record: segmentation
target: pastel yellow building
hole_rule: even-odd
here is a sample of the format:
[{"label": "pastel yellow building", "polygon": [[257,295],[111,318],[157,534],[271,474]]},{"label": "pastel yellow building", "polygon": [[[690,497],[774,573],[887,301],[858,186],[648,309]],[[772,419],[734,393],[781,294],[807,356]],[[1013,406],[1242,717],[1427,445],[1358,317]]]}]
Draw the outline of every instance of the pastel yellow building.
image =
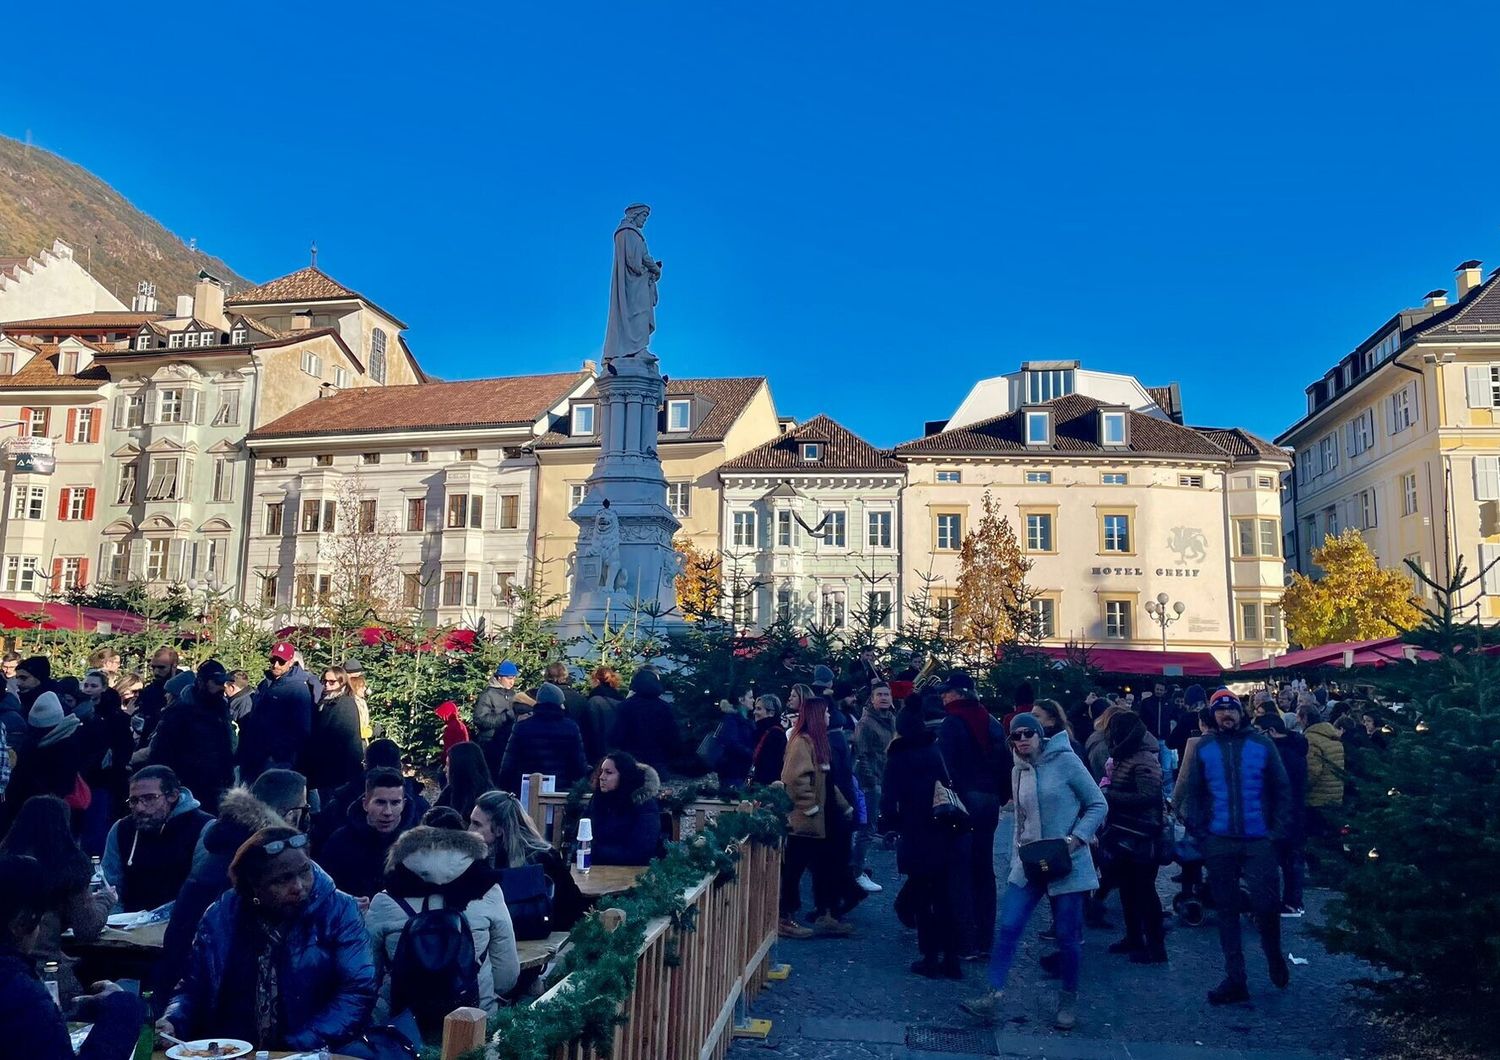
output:
[{"label": "pastel yellow building", "polygon": [[1277,439],[1295,452],[1295,470],[1287,476],[1283,496],[1287,556],[1300,571],[1314,571],[1310,553],[1329,535],[1350,527],[1359,528],[1383,567],[1403,567],[1408,560],[1440,578],[1461,557],[1470,575],[1493,563],[1483,580],[1458,601],[1466,613],[1500,619],[1500,411],[1500,287],[1494,274],[1482,281],[1481,262],[1467,261],[1458,266],[1456,295],[1434,289],[1420,306],[1398,312],[1307,389],[1307,414]]}]

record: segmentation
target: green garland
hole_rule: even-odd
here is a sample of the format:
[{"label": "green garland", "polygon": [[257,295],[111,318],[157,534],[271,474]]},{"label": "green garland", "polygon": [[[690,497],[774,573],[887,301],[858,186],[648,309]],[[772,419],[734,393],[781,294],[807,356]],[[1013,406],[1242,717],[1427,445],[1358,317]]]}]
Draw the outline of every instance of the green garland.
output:
[{"label": "green garland", "polygon": [[536,1060],[550,1055],[559,1045],[578,1040],[608,1056],[615,1026],[624,1020],[621,1009],[634,987],[637,957],[650,921],[667,916],[679,930],[694,930],[693,912],[682,895],[710,872],[723,882],[734,878],[738,856],[735,847],[744,841],[779,844],[785,835],[786,796],[777,790],[761,789],[758,803],[751,812],[729,811],[721,813],[688,842],[670,844],[667,854],[655,860],[630,891],[609,898],[607,907],[623,911],[626,920],[613,932],[607,932],[596,910],[579,923],[569,935],[570,988],[542,1005],[530,1004],[501,1009],[490,1023],[488,1045],[467,1055],[463,1060]]}]

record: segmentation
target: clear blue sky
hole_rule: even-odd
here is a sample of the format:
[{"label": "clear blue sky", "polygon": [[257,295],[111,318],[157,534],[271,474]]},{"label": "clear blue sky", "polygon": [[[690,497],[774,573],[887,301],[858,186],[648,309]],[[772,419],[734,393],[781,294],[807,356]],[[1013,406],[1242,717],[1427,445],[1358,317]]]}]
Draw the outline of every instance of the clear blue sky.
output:
[{"label": "clear blue sky", "polygon": [[409,340],[428,369],[447,378],[570,369],[597,351],[604,330],[611,233],[627,201],[651,202],[650,247],[665,264],[655,348],[671,375],[766,374],[784,415],[828,413],[881,445],[920,435],[923,420],[949,416],[975,379],[1011,370],[1024,358],[1072,358],[1153,383],[1180,380],[1190,421],[1242,425],[1271,436],[1300,415],[1303,386],[1398,309],[1451,282],[1453,265],[1472,256],[1500,266],[1495,79],[1500,53],[1500,6],[1485,4],[1075,4],[699,3],[667,4],[170,4],[141,9],[14,4],[5,17],[10,57],[0,127],[87,166],[156,218],[258,282],[303,266],[315,237],[324,269],[410,322]]}]

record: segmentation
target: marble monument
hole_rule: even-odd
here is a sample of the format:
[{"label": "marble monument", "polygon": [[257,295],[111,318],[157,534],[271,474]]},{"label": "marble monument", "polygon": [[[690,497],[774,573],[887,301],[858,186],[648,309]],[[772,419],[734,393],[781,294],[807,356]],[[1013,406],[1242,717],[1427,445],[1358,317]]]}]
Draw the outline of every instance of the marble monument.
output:
[{"label": "marble monument", "polygon": [[667,385],[649,345],[654,331],[660,263],[649,255],[642,229],[650,211],[644,204],[632,204],[615,232],[609,309],[601,368],[596,378],[600,454],[586,482],[583,500],[569,515],[579,528],[568,600],[559,623],[563,637],[578,637],[622,624],[637,616],[663,632],[682,622],[676,609],[675,582],[680,566],[672,541],[681,524],[666,506],[666,482],[656,448],[659,416]]}]

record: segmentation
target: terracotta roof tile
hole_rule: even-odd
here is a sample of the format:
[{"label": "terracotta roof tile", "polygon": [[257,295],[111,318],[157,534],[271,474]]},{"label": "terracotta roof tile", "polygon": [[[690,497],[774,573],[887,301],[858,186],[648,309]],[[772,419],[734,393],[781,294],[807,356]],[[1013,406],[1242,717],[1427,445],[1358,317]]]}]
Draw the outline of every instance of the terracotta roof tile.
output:
[{"label": "terracotta roof tile", "polygon": [[302,406],[255,431],[250,440],[293,436],[370,433],[397,430],[514,426],[533,423],[562,400],[583,378],[577,372],[350,389]]},{"label": "terracotta roof tile", "polygon": [[[692,432],[659,432],[658,444],[722,441],[756,393],[766,382],[765,377],[751,377],[688,379],[669,378],[666,389],[667,397],[693,397],[706,400],[710,407]],[[537,448],[598,447],[597,437],[572,437],[569,432],[570,427],[565,416],[535,443]],[[588,390],[588,396],[597,398],[597,386]]]},{"label": "terracotta roof tile", "polygon": [[[361,294],[339,283],[313,265],[247,289],[226,300],[227,307],[261,304],[289,303],[357,299],[375,307],[375,303]],[[407,326],[392,316],[392,320],[402,327]]]},{"label": "terracotta roof tile", "polygon": [[[721,466],[721,472],[771,470],[819,472],[824,471],[902,471],[904,466],[887,451],[879,450],[826,415],[820,415]],[[820,442],[823,447],[821,460],[803,461],[801,450],[802,442]]]},{"label": "terracotta roof tile", "polygon": [[101,329],[115,329],[136,328],[146,322],[164,319],[165,314],[121,311],[107,311],[0,322],[0,333],[25,333],[25,329],[36,329],[50,331],[63,331],[69,329],[84,331],[93,331]]},{"label": "terracotta roof tile", "polygon": [[9,376],[0,376],[0,391],[31,389],[47,389],[64,388],[97,389],[109,380],[109,375],[103,366],[95,362],[78,374],[65,376],[59,374],[57,368],[59,355],[56,344],[43,344],[39,354],[28,359],[19,371]]},{"label": "terracotta roof tile", "polygon": [[1458,342],[1468,339],[1500,339],[1500,281],[1500,269],[1462,301],[1444,308],[1425,320],[1403,338],[1405,342],[1413,340]]},{"label": "terracotta roof tile", "polygon": [[1290,464],[1291,458],[1285,450],[1264,439],[1240,428],[1200,427],[1189,428],[1202,434],[1221,448],[1236,461],[1257,461],[1272,460]]},{"label": "terracotta roof tile", "polygon": [[1153,416],[1128,411],[1130,445],[1124,449],[1102,446],[1098,440],[1098,410],[1105,404],[1076,393],[1049,402],[1054,411],[1054,446],[1029,446],[1024,442],[1022,410],[904,443],[895,449],[896,456],[949,455],[999,455],[1027,453],[1173,455],[1222,459],[1225,451],[1197,431]]}]

